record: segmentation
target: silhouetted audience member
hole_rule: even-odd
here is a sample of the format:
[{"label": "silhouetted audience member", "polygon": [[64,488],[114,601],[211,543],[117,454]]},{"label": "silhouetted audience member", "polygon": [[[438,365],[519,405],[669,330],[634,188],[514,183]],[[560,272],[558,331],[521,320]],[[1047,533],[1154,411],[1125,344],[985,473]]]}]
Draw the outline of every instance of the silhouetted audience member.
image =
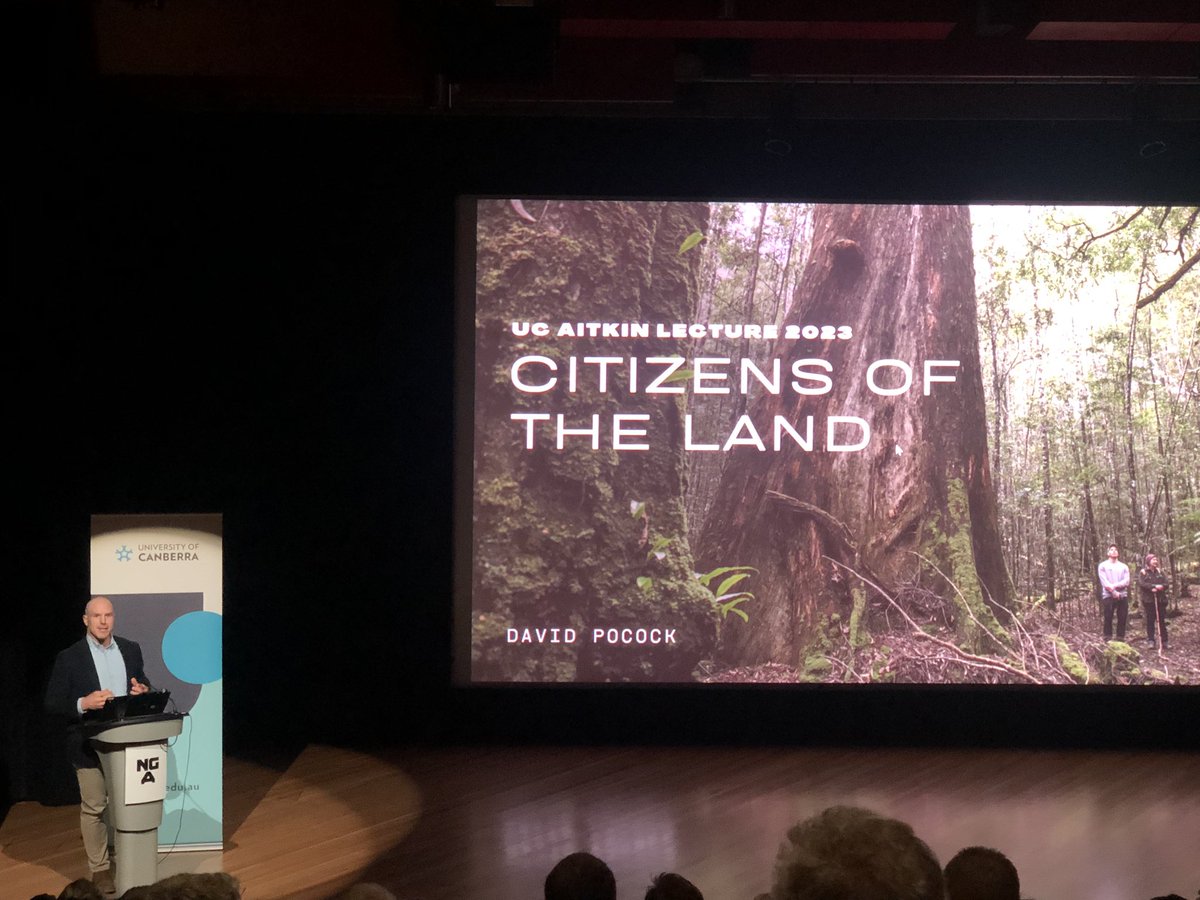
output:
[{"label": "silhouetted audience member", "polygon": [[64,887],[58,896],[58,900],[104,900],[104,895],[100,889],[91,879],[80,878],[73,881]]},{"label": "silhouetted audience member", "polygon": [[1020,887],[1018,873],[1014,864],[1000,851],[988,847],[972,846],[961,850],[947,863],[944,872],[947,900],[1020,900]]},{"label": "silhouetted audience member", "polygon": [[55,895],[47,893],[40,893],[30,898],[30,900],[56,900]]},{"label": "silhouetted audience member", "polygon": [[139,885],[127,889],[125,893],[121,895],[121,900],[154,900],[153,885]]},{"label": "silhouetted audience member", "polygon": [[182,873],[161,880],[152,885],[149,896],[153,900],[240,900],[241,894],[240,883],[232,876],[226,873]]},{"label": "silhouetted audience member", "polygon": [[339,900],[396,900],[395,894],[378,884],[365,882],[353,885],[339,896]]},{"label": "silhouetted audience member", "polygon": [[835,806],[793,826],[777,857],[770,900],[943,900],[943,878],[940,864],[928,846],[916,836],[909,825],[862,808]]},{"label": "silhouetted audience member", "polygon": [[544,880],[544,900],[615,900],[616,894],[615,877],[606,863],[587,852],[576,852],[565,857],[556,864]]},{"label": "silhouetted audience member", "polygon": [[645,900],[704,900],[701,892],[692,882],[680,875],[673,873],[662,873],[653,879],[645,895]]}]

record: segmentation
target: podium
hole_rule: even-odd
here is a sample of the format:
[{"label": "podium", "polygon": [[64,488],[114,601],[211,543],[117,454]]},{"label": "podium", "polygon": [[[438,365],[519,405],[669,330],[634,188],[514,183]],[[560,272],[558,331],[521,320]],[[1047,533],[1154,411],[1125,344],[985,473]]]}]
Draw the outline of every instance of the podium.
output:
[{"label": "podium", "polygon": [[134,886],[153,884],[157,879],[157,830],[162,820],[167,777],[165,741],[182,733],[183,713],[165,713],[90,724],[85,731],[98,755],[109,796],[108,804],[109,824],[115,831],[116,885],[118,896]]}]

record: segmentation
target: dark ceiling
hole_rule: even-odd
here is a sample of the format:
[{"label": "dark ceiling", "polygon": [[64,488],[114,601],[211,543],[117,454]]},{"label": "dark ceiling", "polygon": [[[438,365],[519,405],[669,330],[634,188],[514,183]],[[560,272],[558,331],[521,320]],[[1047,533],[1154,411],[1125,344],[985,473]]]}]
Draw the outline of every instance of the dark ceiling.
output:
[{"label": "dark ceiling", "polygon": [[1196,121],[1200,116],[1200,3],[1195,0],[912,0],[612,0],[413,2],[395,0],[45,0],[26,4],[28,44],[50,61],[41,70],[51,86],[192,107],[392,112],[411,114],[585,115],[796,118],[1023,119]]}]

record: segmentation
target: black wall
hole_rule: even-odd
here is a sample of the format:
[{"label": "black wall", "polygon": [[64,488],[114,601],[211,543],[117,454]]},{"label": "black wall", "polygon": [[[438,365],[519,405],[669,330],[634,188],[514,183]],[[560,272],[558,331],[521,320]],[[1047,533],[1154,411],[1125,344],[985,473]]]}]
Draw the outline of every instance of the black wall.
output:
[{"label": "black wall", "polygon": [[[91,513],[221,512],[225,522],[225,629],[227,746],[237,754],[317,740],[356,744],[498,740],[922,743],[1047,746],[1191,747],[1197,738],[1197,692],[1074,689],[1057,691],[710,689],[451,689],[454,197],[459,193],[958,201],[1200,202],[1200,131],[1195,124],[1097,123],[642,121],[186,113],[95,104],[24,112],[7,191],[7,563],[9,622],[3,640],[5,778],[10,800],[54,796],[39,699],[54,653],[79,635],[79,612],[88,594],[88,526]],[[787,140],[790,154],[766,152],[768,138]]]}]

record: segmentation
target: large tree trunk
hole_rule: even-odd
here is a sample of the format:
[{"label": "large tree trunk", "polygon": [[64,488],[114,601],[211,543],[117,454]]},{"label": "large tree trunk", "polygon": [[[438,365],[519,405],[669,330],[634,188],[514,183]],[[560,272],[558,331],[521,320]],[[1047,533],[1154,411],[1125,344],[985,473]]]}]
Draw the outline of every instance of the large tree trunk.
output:
[{"label": "large tree trunk", "polygon": [[[755,315],[755,296],[757,291],[761,258],[761,251],[767,213],[767,203],[761,203],[759,209],[759,221],[756,229],[753,252],[751,259],[751,269],[744,297],[742,319],[746,324],[761,320]],[[740,417],[745,413],[747,399],[745,394],[738,392],[735,396],[735,419]],[[750,357],[750,342],[748,337],[743,335],[740,345],[739,359],[746,359]]]},{"label": "large tree trunk", "polygon": [[[922,206],[818,206],[814,211],[812,249],[786,321],[791,324],[848,325],[854,330],[850,340],[781,340],[775,350],[787,369],[793,360],[820,358],[832,363],[832,390],[821,396],[806,396],[787,390],[757,397],[749,412],[759,434],[771,434],[775,415],[801,425],[814,416],[814,451],[806,451],[787,440],[779,452],[737,446],[727,466],[697,551],[702,566],[751,565],[760,571],[750,585],[756,600],[744,606],[750,622],[731,621],[723,632],[724,653],[736,664],[801,663],[833,613],[850,614],[862,582],[846,568],[871,577],[893,593],[919,584],[956,604],[963,631],[974,633],[976,619],[994,633],[994,613],[1005,615],[1009,598],[989,466],[983,389],[980,372],[970,226],[967,208]],[[871,440],[859,452],[826,452],[821,441],[827,415],[859,416],[870,424]],[[913,382],[908,393],[882,397],[867,389],[867,367],[881,358],[901,360],[912,366]],[[923,396],[922,377],[926,360],[960,360],[955,383],[932,384],[930,396]],[[877,379],[882,387],[897,387],[898,373],[893,370]],[[943,579],[922,557],[942,570]]]},{"label": "large tree trunk", "polygon": [[769,321],[779,325],[786,310],[786,296],[792,265],[792,260],[801,219],[805,212],[805,207],[797,205],[789,210],[791,221],[785,255],[779,274],[779,283],[775,293],[775,301]]},{"label": "large tree trunk", "polygon": [[[630,393],[627,368],[614,373],[606,392],[592,379],[581,379],[578,391],[566,390],[564,377],[551,393],[519,393],[510,382],[510,366],[522,355],[541,354],[556,360],[564,374],[568,356],[663,356],[678,353],[678,344],[653,337],[616,341],[588,337],[519,337],[511,326],[521,320],[553,323],[691,321],[695,310],[700,252],[679,252],[684,238],[707,225],[708,206],[694,203],[554,202],[532,223],[504,201],[484,201],[479,208],[476,277],[476,410],[472,677],[484,680],[689,680],[698,661],[712,652],[716,637],[716,615],[710,593],[696,580],[684,513],[685,471],[681,396]],[[530,449],[525,428],[510,419],[510,414],[563,414],[566,428],[589,429],[596,415],[603,435],[596,450],[587,438],[571,437],[558,449],[553,420]],[[614,414],[647,414],[648,450],[618,451],[607,432]],[[627,645],[591,642],[593,628],[672,628],[674,643]],[[575,643],[513,643],[508,628],[575,629]]]}]

